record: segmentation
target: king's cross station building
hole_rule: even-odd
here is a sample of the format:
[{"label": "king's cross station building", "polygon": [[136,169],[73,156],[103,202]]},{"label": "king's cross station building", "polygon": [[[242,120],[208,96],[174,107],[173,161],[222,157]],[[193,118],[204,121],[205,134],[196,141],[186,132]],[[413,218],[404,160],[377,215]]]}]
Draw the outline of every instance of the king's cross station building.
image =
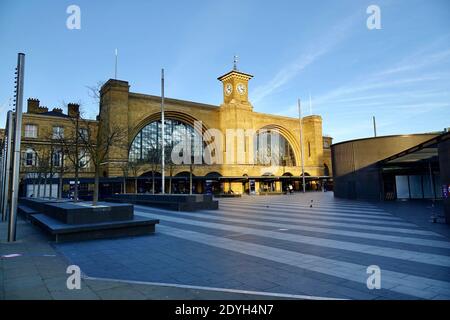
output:
[{"label": "king's cross station building", "polygon": [[[164,98],[165,193],[188,193],[192,181],[192,193],[237,194],[273,194],[285,192],[290,188],[295,191],[303,190],[302,172],[304,172],[306,190],[319,190],[331,186],[332,177],[331,150],[332,138],[323,136],[322,119],[318,114],[301,117],[289,117],[256,112],[249,98],[249,82],[254,76],[234,69],[218,78],[222,85],[223,100],[220,106],[168,98]],[[55,196],[62,187],[63,196],[70,196],[74,185],[74,170],[61,148],[61,140],[75,130],[84,130],[82,126],[88,126],[93,139],[107,135],[113,130],[121,130],[122,141],[111,146],[99,167],[100,173],[100,197],[115,193],[160,193],[162,184],[161,163],[161,114],[162,96],[131,92],[129,82],[110,78],[102,86],[99,93],[99,113],[95,120],[78,121],[80,114],[78,104],[68,103],[66,114],[59,108],[49,109],[40,105],[40,100],[28,98],[27,109],[23,115],[21,153],[21,196],[49,195],[50,191]],[[78,159],[80,197],[92,197],[94,169],[91,156],[80,144],[78,152],[84,152]],[[183,162],[175,162],[172,154]],[[189,152],[189,157],[183,157]]]}]

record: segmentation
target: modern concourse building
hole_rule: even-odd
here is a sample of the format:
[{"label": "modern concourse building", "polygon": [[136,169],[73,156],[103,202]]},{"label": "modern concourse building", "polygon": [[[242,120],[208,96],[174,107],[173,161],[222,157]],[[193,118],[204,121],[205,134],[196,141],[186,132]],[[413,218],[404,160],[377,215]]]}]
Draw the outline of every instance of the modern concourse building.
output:
[{"label": "modern concourse building", "polygon": [[[302,157],[308,189],[318,188],[331,178],[331,138],[322,135],[322,118],[317,115],[304,116],[300,124],[300,119],[255,112],[249,98],[249,82],[252,76],[234,69],[219,78],[223,92],[223,102],[216,105],[165,98],[164,144],[171,149],[187,137],[192,156],[202,160],[192,165],[185,163],[174,163],[170,161],[170,150],[166,151],[165,178],[166,192],[179,193],[189,193],[189,180],[192,172],[193,180],[193,192],[200,193],[210,192],[219,193],[280,193],[290,184],[296,191],[301,189]],[[161,192],[161,96],[156,96],[131,92],[127,81],[109,79],[100,89],[99,115],[89,123],[95,124],[100,136],[104,136],[118,128],[125,134],[122,143],[111,146],[101,166],[101,194],[124,192],[152,192],[154,183],[155,192]],[[64,114],[61,109],[50,110],[40,106],[38,100],[29,98],[27,112],[23,114],[22,171],[23,191],[29,195],[32,182],[26,172],[31,167],[39,165],[36,160],[40,152],[51,145],[53,135],[64,134],[74,117],[78,116],[78,105],[68,104],[68,114]],[[89,154],[85,155],[80,181],[87,195],[92,187],[93,172]],[[64,191],[69,191],[73,181],[73,170],[64,171]],[[300,127],[302,127],[302,149],[300,137]],[[57,158],[54,166],[60,165]],[[52,181],[58,177],[56,172]],[[55,181],[51,183],[57,188]]]},{"label": "modern concourse building", "polygon": [[332,145],[332,156],[334,175],[334,196],[342,198],[372,200],[417,200],[424,199],[442,202],[444,210],[446,223],[450,223],[450,160],[450,133],[447,129],[442,132],[419,134],[388,136],[360,139],[342,142]]}]

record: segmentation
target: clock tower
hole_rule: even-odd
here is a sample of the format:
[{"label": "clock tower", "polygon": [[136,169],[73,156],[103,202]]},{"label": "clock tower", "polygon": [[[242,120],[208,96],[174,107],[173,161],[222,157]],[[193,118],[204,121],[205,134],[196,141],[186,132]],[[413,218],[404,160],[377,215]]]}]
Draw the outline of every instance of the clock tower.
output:
[{"label": "clock tower", "polygon": [[224,104],[240,105],[242,107],[247,107],[253,109],[248,99],[248,82],[253,76],[249,74],[244,73],[237,70],[236,62],[236,58],[235,56],[234,66],[233,70],[225,74],[217,79],[223,83]]},{"label": "clock tower", "polygon": [[253,107],[248,98],[248,82],[254,76],[242,72],[237,69],[237,57],[235,56],[233,69],[217,79],[223,83],[223,94],[224,98],[223,102],[220,106],[220,129],[225,135],[222,147],[224,151],[223,156],[226,163],[232,164],[236,165],[236,171],[243,164],[253,163],[254,158],[253,153],[253,137],[245,135],[250,131],[245,131],[254,128],[254,120]]}]

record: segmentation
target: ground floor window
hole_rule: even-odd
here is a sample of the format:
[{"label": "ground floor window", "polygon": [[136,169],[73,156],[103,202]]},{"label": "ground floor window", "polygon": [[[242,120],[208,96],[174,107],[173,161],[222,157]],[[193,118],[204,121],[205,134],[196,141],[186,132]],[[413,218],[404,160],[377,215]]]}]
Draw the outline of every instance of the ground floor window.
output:
[{"label": "ground floor window", "polygon": [[440,176],[435,175],[431,177],[428,175],[396,175],[395,178],[395,187],[396,195],[397,199],[427,199],[438,198],[442,197],[441,193],[439,192],[440,188]]}]

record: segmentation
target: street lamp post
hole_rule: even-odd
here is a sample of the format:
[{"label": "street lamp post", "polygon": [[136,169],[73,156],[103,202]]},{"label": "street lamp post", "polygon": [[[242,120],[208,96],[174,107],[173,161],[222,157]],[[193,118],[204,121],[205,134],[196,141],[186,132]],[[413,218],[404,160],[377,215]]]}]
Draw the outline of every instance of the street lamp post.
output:
[{"label": "street lamp post", "polygon": [[[5,146],[6,142],[4,138],[3,144],[0,146],[2,147],[1,152],[0,171],[0,212],[2,211],[3,205],[4,184],[5,174],[5,157],[6,155],[5,150]],[[3,221],[3,217],[2,218],[1,216],[0,221]]]},{"label": "street lamp post", "polygon": [[11,159],[12,141],[11,137],[13,130],[13,115],[12,111],[8,111],[7,116],[7,124],[5,133],[4,148],[4,163],[3,170],[2,193],[2,205],[1,209],[2,213],[2,221],[6,221],[7,217],[7,213],[10,196],[10,179]]},{"label": "street lamp post", "polygon": [[12,242],[16,240],[16,229],[17,211],[18,201],[19,185],[20,163],[20,153],[22,125],[22,112],[23,96],[24,74],[25,54],[19,52],[18,56],[17,75],[16,104],[15,107],[16,110],[15,115],[14,142],[14,151],[12,171],[12,182],[11,201],[8,231],[8,242]]}]

